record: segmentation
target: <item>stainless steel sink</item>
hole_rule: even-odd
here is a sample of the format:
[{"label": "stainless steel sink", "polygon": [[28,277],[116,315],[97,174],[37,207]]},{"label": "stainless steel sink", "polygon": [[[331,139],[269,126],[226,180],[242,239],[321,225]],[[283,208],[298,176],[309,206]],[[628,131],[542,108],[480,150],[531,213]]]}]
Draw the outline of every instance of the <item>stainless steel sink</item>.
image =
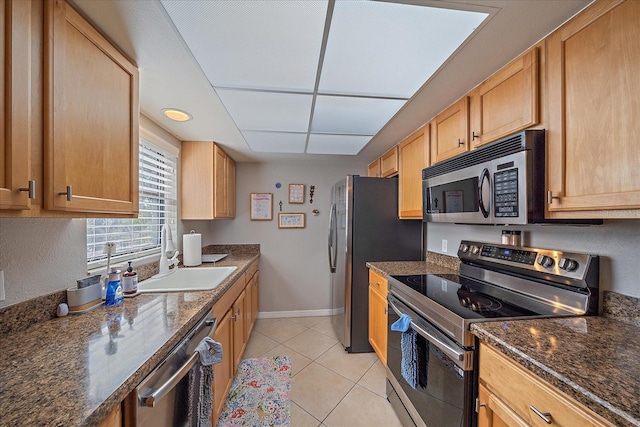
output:
[{"label": "stainless steel sink", "polygon": [[214,289],[218,286],[238,268],[236,267],[203,267],[199,268],[187,268],[173,269],[167,274],[160,276],[155,276],[138,284],[138,292],[166,292],[189,291],[201,291]]}]

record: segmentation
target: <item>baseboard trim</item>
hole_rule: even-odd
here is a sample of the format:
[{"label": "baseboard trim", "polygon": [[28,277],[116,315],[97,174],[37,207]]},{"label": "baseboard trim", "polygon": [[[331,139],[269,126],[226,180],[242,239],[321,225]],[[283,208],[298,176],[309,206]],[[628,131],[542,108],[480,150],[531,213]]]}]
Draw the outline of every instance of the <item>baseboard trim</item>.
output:
[{"label": "baseboard trim", "polygon": [[286,311],[259,312],[257,316],[258,319],[278,318],[299,317],[306,317],[329,316],[337,314],[342,310],[324,309],[319,310],[308,310]]}]

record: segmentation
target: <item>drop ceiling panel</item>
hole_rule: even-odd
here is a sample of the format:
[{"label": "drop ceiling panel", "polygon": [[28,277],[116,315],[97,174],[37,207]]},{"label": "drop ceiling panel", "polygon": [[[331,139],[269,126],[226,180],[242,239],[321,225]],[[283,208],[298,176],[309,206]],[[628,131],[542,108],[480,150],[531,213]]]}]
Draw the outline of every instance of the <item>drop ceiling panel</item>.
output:
[{"label": "drop ceiling panel", "polygon": [[319,93],[330,93],[410,98],[475,29],[483,21],[487,14],[422,6],[380,2],[339,1],[335,4],[319,88]]},{"label": "drop ceiling panel", "polygon": [[209,80],[214,86],[237,87],[260,89],[277,89],[313,91],[315,83],[327,9],[327,1],[270,0],[266,1],[201,1],[161,0],[168,14]]},{"label": "drop ceiling panel", "polygon": [[323,96],[319,95],[316,101],[311,131],[315,133],[327,133],[373,135],[401,108],[405,101],[375,98],[342,97],[338,96]]},{"label": "drop ceiling panel", "polygon": [[304,153],[306,141],[306,133],[263,132],[257,131],[242,131],[243,135],[252,151],[257,152],[284,153]]},{"label": "drop ceiling panel", "polygon": [[317,154],[330,154],[351,155],[355,155],[368,143],[372,136],[348,135],[336,135],[314,134],[310,134],[306,153]]},{"label": "drop ceiling panel", "polygon": [[312,95],[235,90],[231,89],[217,89],[216,92],[241,131],[246,130],[252,130],[296,132],[307,132],[311,111]]}]

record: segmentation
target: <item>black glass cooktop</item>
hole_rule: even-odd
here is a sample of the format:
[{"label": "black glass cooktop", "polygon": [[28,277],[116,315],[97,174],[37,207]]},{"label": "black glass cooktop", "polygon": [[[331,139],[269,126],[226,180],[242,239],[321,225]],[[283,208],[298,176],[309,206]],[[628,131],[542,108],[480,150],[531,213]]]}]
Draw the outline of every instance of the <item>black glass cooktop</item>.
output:
[{"label": "black glass cooktop", "polygon": [[510,297],[513,293],[505,289],[461,276],[444,274],[440,275],[428,274],[426,275],[391,276],[391,278],[403,284],[449,310],[464,319],[473,319],[532,316],[536,316],[540,314],[509,302]]}]

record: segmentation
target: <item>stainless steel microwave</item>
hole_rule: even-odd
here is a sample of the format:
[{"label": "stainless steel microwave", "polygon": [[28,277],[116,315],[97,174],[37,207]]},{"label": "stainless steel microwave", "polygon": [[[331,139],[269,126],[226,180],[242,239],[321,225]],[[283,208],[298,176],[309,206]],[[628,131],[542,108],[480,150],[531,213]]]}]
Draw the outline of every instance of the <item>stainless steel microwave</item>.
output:
[{"label": "stainless steel microwave", "polygon": [[545,130],[525,130],[482,147],[444,161],[422,170],[423,196],[423,221],[428,222],[442,222],[476,224],[527,224],[549,222],[544,219],[545,199]]}]

